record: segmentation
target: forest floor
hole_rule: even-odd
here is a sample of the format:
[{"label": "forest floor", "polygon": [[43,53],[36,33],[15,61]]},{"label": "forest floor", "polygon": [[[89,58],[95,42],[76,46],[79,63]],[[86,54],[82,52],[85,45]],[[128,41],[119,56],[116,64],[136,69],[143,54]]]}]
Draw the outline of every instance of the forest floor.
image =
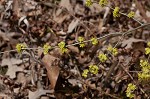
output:
[{"label": "forest floor", "polygon": [[[0,0],[0,99],[126,99],[130,98],[139,99],[150,99],[150,18],[150,4],[149,0],[100,0],[103,1],[108,1],[105,5],[99,4],[99,0],[93,0],[91,3],[90,0],[19,0]],[[129,16],[130,11],[134,12]],[[119,9],[115,8],[119,6]]]}]

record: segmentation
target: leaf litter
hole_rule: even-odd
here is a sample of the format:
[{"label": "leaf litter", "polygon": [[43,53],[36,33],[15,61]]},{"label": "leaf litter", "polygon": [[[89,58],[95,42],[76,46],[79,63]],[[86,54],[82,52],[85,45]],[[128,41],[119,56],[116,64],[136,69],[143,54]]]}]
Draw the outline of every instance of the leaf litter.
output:
[{"label": "leaf litter", "polygon": [[[23,54],[18,57],[18,53],[14,52],[11,52],[0,54],[0,89],[4,89],[4,91],[0,91],[0,98],[9,99],[44,99],[42,98],[51,99],[86,99],[88,98],[93,99],[97,98],[112,99],[120,99],[125,98],[125,91],[128,83],[132,81],[131,76],[135,77],[135,81],[139,84],[136,73],[140,70],[139,65],[139,58],[146,58],[144,51],[146,44],[150,37],[148,29],[142,28],[130,34],[126,35],[118,45],[119,55],[117,58],[120,62],[118,65],[112,64],[112,56],[106,63],[100,64],[97,58],[98,54],[106,49],[108,45],[114,45],[119,39],[119,37],[109,38],[109,37],[104,40],[100,41],[98,45],[94,47],[90,43],[86,43],[86,47],[82,49],[78,45],[72,46],[68,46],[68,51],[65,55],[60,54],[57,48],[50,51],[48,55],[43,55],[42,51],[31,50],[33,51],[26,50],[28,54]],[[39,48],[46,43],[56,46],[59,42],[63,41],[67,44],[76,43],[79,36],[83,37],[87,40],[93,37],[100,37],[111,33],[115,33],[119,31],[125,31],[138,26],[136,22],[122,16],[121,18],[115,19],[112,16],[111,9],[107,7],[102,7],[95,3],[90,7],[85,7],[85,0],[21,0],[0,0],[0,7],[0,52],[15,49],[15,45],[18,43],[23,42],[29,46],[27,47]],[[112,2],[114,3],[109,2],[111,6],[118,5],[124,12],[134,8],[136,14],[135,17],[139,20],[145,22],[149,22],[148,0],[130,2],[129,0],[123,1],[117,0]],[[89,64],[99,64],[99,72],[97,75],[89,74],[87,79],[83,78],[81,75],[84,69],[88,69]],[[135,98],[141,97],[147,99],[138,89],[136,92],[137,96]],[[149,84],[145,84],[143,87],[144,91],[149,94]],[[107,82],[103,80],[107,78]],[[126,74],[130,72],[130,75]]]}]

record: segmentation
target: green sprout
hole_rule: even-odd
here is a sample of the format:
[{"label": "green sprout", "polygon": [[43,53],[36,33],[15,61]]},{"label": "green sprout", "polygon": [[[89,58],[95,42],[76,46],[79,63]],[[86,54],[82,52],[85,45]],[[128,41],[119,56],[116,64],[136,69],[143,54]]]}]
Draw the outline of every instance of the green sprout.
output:
[{"label": "green sprout", "polygon": [[119,10],[120,8],[119,7],[115,7],[114,12],[113,10],[113,15],[116,19],[116,17],[120,17]]},{"label": "green sprout", "polygon": [[99,69],[97,65],[90,65],[89,67],[89,71],[94,74],[97,74]]},{"label": "green sprout", "polygon": [[133,92],[135,91],[136,87],[137,86],[131,83],[129,83],[126,91],[126,96],[130,98],[134,98],[134,96]]}]

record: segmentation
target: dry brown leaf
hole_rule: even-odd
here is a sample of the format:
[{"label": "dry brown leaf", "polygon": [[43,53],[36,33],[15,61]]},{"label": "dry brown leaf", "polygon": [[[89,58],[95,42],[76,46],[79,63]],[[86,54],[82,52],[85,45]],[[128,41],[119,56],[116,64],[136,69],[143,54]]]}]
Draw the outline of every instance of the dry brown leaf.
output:
[{"label": "dry brown leaf", "polygon": [[73,46],[68,46],[68,50],[69,48],[72,52],[79,53],[79,49],[77,47]]},{"label": "dry brown leaf", "polygon": [[0,99],[13,99],[7,95],[0,93]]},{"label": "dry brown leaf", "polygon": [[[132,44],[134,43],[141,42],[145,42],[145,40],[132,38],[130,38],[128,39],[123,41],[122,43],[122,47],[124,47],[126,48],[124,49],[132,48]],[[125,46],[126,46],[127,47],[125,47]]]},{"label": "dry brown leaf", "polygon": [[142,2],[140,2],[137,0],[135,0],[135,2],[137,6],[137,7],[139,10],[143,18],[148,22],[150,22],[150,16],[149,18],[146,14],[146,12],[144,8],[141,3]]},{"label": "dry brown leaf", "polygon": [[70,5],[70,0],[61,0],[60,5],[62,7],[66,8],[69,12],[73,12],[73,9],[71,3]]},{"label": "dry brown leaf", "polygon": [[72,86],[76,86],[81,84],[82,82],[80,80],[74,79],[68,79],[68,81],[71,85],[72,83]]},{"label": "dry brown leaf", "polygon": [[22,84],[22,88],[23,86],[24,88],[27,83],[27,78],[26,78],[24,73],[20,72],[19,74],[18,72],[17,79],[16,81]]},{"label": "dry brown leaf", "polygon": [[76,14],[85,16],[84,12],[85,10],[85,8],[78,4],[75,6],[74,12],[76,13]]},{"label": "dry brown leaf", "polygon": [[57,57],[55,57],[51,55],[45,55],[42,60],[42,63],[43,61],[45,68],[46,66],[47,74],[51,84],[51,88],[54,89],[59,75],[60,69],[58,66],[54,66],[52,65],[56,58]]},{"label": "dry brown leaf", "polygon": [[53,91],[51,90],[45,90],[41,88],[36,91],[35,92],[29,91],[29,96],[28,94],[29,99],[36,99],[40,97],[41,95],[45,95],[47,93],[53,93]]},{"label": "dry brown leaf", "polygon": [[47,93],[51,93],[49,92],[51,91],[47,90],[40,89],[34,92],[30,91],[29,92],[29,99],[36,99],[40,97],[41,95],[45,95]]},{"label": "dry brown leaf", "polygon": [[20,16],[20,12],[18,8],[19,8],[19,1],[17,0],[13,0],[12,8],[13,12],[13,14],[15,17],[19,17]]},{"label": "dry brown leaf", "polygon": [[8,71],[6,72],[6,76],[7,75],[11,78],[15,78],[16,76],[16,72],[19,71],[23,71],[23,68],[17,66],[17,65],[22,63],[22,60],[13,58],[8,59],[10,58],[5,58],[7,59],[3,59],[1,65],[2,67],[7,66],[8,66]]},{"label": "dry brown leaf", "polygon": [[0,38],[1,38],[5,41],[9,41],[9,39],[5,33],[3,33],[0,29]]},{"label": "dry brown leaf", "polygon": [[50,94],[54,93],[54,90],[47,90],[43,89],[43,87],[40,81],[37,82],[37,87],[38,89],[37,90],[33,92],[29,90],[29,94],[28,95],[29,99],[38,99],[41,95],[45,95],[49,93]]},{"label": "dry brown leaf", "polygon": [[54,13],[53,18],[53,20],[57,22],[58,23],[62,23],[69,15],[68,14],[62,15],[61,14],[58,16],[57,17]]},{"label": "dry brown leaf", "polygon": [[64,8],[65,8],[69,11],[72,12],[72,10],[73,12],[72,7],[70,3],[70,0],[61,0],[60,5],[62,7],[63,7],[62,9],[58,9],[54,14],[53,12],[53,20],[54,20],[58,23],[62,23],[65,19],[69,17],[71,15],[63,13],[63,9]]},{"label": "dry brown leaf", "polygon": [[78,25],[79,24],[79,20],[78,19],[76,20],[71,20],[73,21],[69,24],[67,33],[71,33]]},{"label": "dry brown leaf", "polygon": [[90,8],[91,12],[94,13],[94,12],[98,13],[102,11],[103,9],[104,11],[104,8],[98,5],[100,4],[96,3],[93,3],[91,7]]}]

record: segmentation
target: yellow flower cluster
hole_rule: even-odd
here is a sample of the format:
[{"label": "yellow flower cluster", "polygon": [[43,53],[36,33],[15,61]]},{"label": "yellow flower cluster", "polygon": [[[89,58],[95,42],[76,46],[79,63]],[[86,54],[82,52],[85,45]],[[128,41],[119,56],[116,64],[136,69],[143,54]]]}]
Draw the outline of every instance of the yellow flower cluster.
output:
[{"label": "yellow flower cluster", "polygon": [[91,65],[90,64],[89,69],[87,69],[83,70],[83,71],[82,75],[85,79],[90,71],[92,74],[97,74],[99,69],[97,65]]},{"label": "yellow flower cluster", "polygon": [[115,8],[113,12],[113,16],[116,17],[120,17],[119,10],[120,8],[119,7],[115,7]]},{"label": "yellow flower cluster", "polygon": [[133,18],[135,16],[135,12],[131,11],[130,11],[127,16],[130,18]]},{"label": "yellow flower cluster", "polygon": [[140,67],[142,68],[142,72],[139,72],[138,74],[138,78],[140,81],[144,80],[142,81],[150,79],[150,65],[147,60],[140,60]]},{"label": "yellow flower cluster", "polygon": [[112,48],[114,47],[110,46],[106,49],[109,51],[115,56],[118,54],[118,49],[116,48]]},{"label": "yellow flower cluster", "polygon": [[50,45],[46,44],[43,46],[43,51],[44,55],[48,54],[49,51],[52,47]]},{"label": "yellow flower cluster", "polygon": [[107,59],[107,58],[106,54],[104,54],[100,53],[98,57],[101,62],[105,62]]},{"label": "yellow flower cluster", "polygon": [[99,3],[99,5],[103,6],[102,7],[106,5],[107,5],[108,1],[106,0],[100,0]]},{"label": "yellow flower cluster", "polygon": [[68,50],[65,46],[65,42],[61,41],[62,42],[58,43],[58,47],[59,47],[62,54],[67,52]]},{"label": "yellow flower cluster", "polygon": [[86,0],[85,5],[89,7],[92,5],[92,1],[90,0]]},{"label": "yellow flower cluster", "polygon": [[150,55],[150,42],[148,42],[147,45],[149,47],[145,48],[145,53],[146,55]]},{"label": "yellow flower cluster", "polygon": [[22,43],[20,43],[16,45],[16,49],[18,53],[21,53],[26,47],[26,45]]},{"label": "yellow flower cluster", "polygon": [[86,78],[87,78],[87,76],[89,71],[90,70],[87,69],[83,70],[82,76]]},{"label": "yellow flower cluster", "polygon": [[97,74],[99,69],[97,65],[90,65],[89,67],[89,71],[94,74]]},{"label": "yellow flower cluster", "polygon": [[150,47],[150,42],[149,43],[148,41],[147,46]]},{"label": "yellow flower cluster", "polygon": [[91,37],[91,41],[93,45],[97,45],[98,43],[98,39],[93,37],[92,39]]},{"label": "yellow flower cluster", "polygon": [[126,96],[130,98],[134,98],[133,90],[134,92],[136,88],[136,87],[137,86],[131,83],[129,83],[126,91]]},{"label": "yellow flower cluster", "polygon": [[81,44],[79,44],[81,48],[85,47],[85,45],[83,41],[84,41],[84,38],[82,37],[78,37],[78,42]]}]

